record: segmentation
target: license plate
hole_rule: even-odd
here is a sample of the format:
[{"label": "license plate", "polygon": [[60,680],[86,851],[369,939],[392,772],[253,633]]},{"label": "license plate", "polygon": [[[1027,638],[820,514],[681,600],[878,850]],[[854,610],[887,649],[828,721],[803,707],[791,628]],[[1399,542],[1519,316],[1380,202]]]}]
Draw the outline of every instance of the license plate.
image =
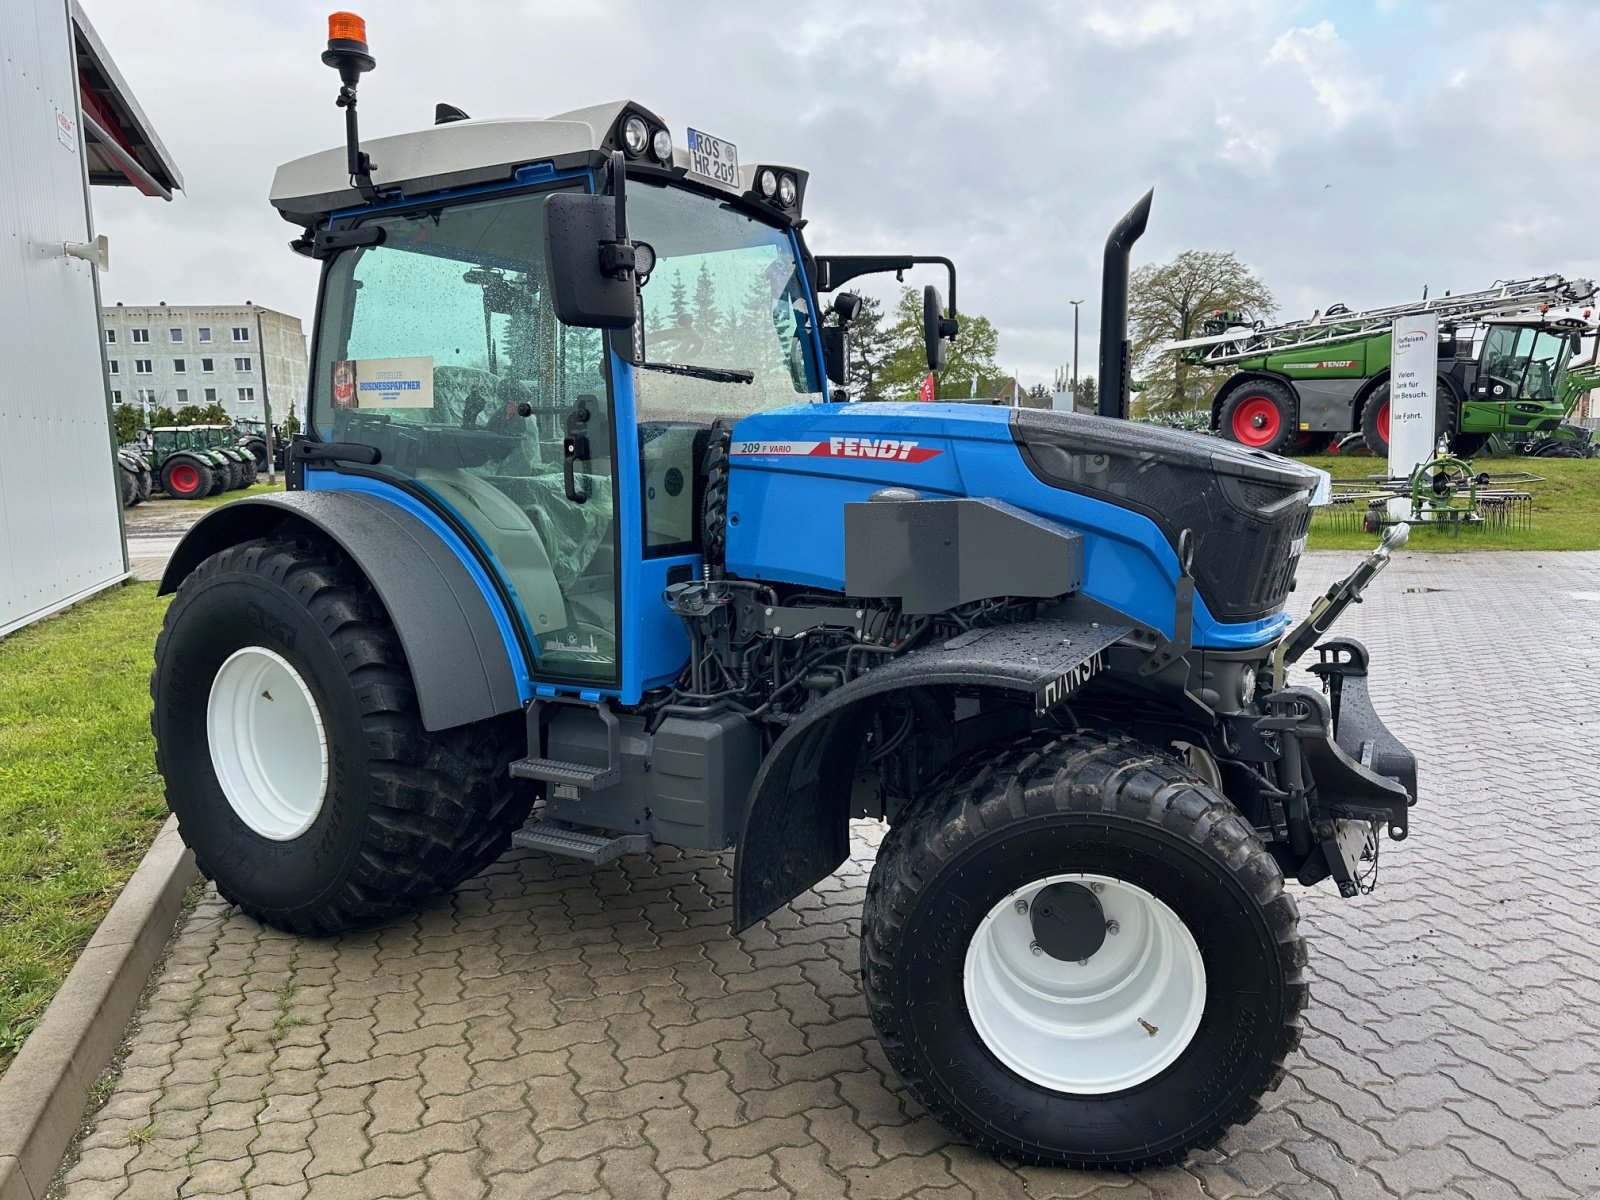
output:
[{"label": "license plate", "polygon": [[739,187],[740,178],[736,146],[732,143],[692,129],[687,130],[687,147],[690,172],[727,186]]}]

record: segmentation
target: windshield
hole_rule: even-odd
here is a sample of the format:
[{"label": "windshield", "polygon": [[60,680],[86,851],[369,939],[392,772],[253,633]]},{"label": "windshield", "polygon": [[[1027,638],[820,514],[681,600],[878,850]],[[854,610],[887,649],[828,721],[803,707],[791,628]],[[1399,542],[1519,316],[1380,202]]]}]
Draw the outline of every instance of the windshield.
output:
[{"label": "windshield", "polygon": [[628,197],[629,234],[655,248],[658,262],[642,292],[647,363],[752,371],[752,383],[734,382],[647,371],[635,376],[640,421],[708,421],[721,417],[736,417],[781,405],[821,399],[812,341],[813,316],[788,233],[723,202],[684,189],[630,182]]},{"label": "windshield", "polygon": [[1514,398],[1546,401],[1554,399],[1571,347],[1570,336],[1552,331],[1525,326],[1494,325],[1486,336],[1480,362],[1480,374],[1506,381],[1514,386]]}]

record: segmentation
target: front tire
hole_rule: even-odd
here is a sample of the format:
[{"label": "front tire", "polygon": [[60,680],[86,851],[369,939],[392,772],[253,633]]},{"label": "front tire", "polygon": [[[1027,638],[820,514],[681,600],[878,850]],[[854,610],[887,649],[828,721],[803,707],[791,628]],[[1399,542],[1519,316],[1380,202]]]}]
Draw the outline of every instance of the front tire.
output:
[{"label": "front tire", "polygon": [[[1088,732],[1024,742],[964,759],[884,841],[869,885],[862,927],[863,981],[871,1015],[889,1060],[914,1094],[942,1123],[984,1150],[1038,1164],[1128,1170],[1178,1161],[1256,1114],[1261,1093],[1275,1086],[1298,1039],[1306,992],[1296,908],[1275,862],[1235,808],[1168,755],[1128,740]],[[1063,896],[1062,885],[1119,927],[1080,959],[1040,932],[1041,897]]]},{"label": "front tire", "polygon": [[1275,453],[1283,452],[1298,432],[1298,403],[1289,386],[1270,380],[1251,380],[1232,391],[1219,413],[1219,430],[1225,438],[1249,447]]},{"label": "front tire", "polygon": [[266,924],[301,934],[331,934],[406,912],[481,870],[505,850],[531,803],[508,777],[519,721],[514,717],[443,731],[422,728],[412,679],[393,626],[369,584],[331,545],[318,541],[257,540],[230,547],[205,560],[183,583],[166,616],[151,684],[158,767],[183,838],[224,897]]}]

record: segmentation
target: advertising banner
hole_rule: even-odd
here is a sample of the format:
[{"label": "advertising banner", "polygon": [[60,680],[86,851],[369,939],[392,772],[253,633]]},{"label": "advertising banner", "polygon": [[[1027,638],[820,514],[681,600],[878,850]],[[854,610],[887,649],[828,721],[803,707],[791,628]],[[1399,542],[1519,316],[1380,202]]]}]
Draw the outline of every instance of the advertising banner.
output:
[{"label": "advertising banner", "polygon": [[[1407,479],[1416,467],[1434,458],[1436,436],[1437,314],[1428,314],[1400,317],[1393,322],[1388,427],[1389,475]],[[1410,515],[1410,500],[1399,498],[1389,501],[1389,516],[1394,519],[1404,519]]]}]

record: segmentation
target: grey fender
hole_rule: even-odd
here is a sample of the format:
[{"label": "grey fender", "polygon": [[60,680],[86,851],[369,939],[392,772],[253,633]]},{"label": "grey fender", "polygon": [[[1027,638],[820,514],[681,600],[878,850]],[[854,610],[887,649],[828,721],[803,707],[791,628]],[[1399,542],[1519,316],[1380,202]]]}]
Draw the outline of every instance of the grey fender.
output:
[{"label": "grey fender", "polygon": [[160,593],[172,593],[201,562],[230,545],[283,532],[319,532],[337,543],[370,580],[398,633],[416,686],[423,725],[433,731],[483,720],[521,707],[516,678],[491,605],[450,545],[417,517],[382,499],[350,492],[292,492],[238,500],[220,507],[197,523],[178,545],[161,580]]},{"label": "grey fender", "polygon": [[999,693],[1043,716],[1066,699],[1103,666],[1105,650],[1130,631],[1131,626],[1050,620],[972,631],[938,645],[913,650],[842,685],[804,710],[772,747],[753,783],[735,858],[733,927],[737,932],[758,921],[834,871],[848,855],[850,800],[854,775],[875,705],[895,694],[941,688]]}]

